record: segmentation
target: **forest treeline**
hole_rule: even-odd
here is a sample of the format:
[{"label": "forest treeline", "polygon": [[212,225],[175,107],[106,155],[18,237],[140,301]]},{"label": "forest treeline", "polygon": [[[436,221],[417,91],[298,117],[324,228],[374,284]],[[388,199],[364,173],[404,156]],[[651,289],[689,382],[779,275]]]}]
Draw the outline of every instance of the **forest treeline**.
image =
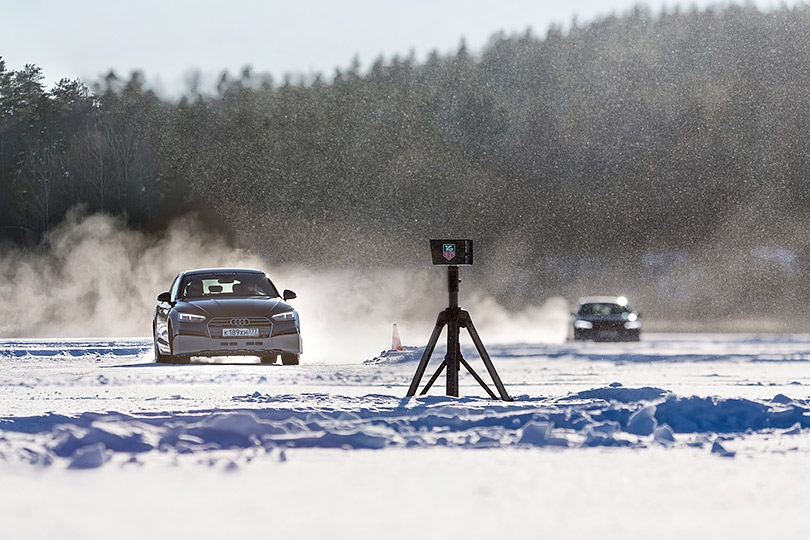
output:
[{"label": "forest treeline", "polygon": [[[564,30],[553,26],[544,34],[495,35],[480,54],[471,54],[463,44],[454,54],[382,59],[362,70],[358,62],[325,78],[277,81],[246,69],[236,77],[223,74],[214,93],[190,87],[180,99],[163,99],[150,90],[140,72],[125,80],[112,74],[88,87],[79,80],[64,80],[48,90],[35,64],[13,72],[0,61],[0,234],[7,241],[33,244],[74,206],[124,216],[131,226],[158,231],[175,216],[192,211],[275,263],[366,265],[425,264],[428,237],[474,237],[477,263],[493,288],[508,301],[526,295],[575,294],[569,283],[594,273],[585,282],[627,286],[626,278],[669,280],[681,261],[724,266],[724,279],[738,280],[741,294],[774,267],[794,281],[782,297],[809,298],[802,279],[810,274],[810,59],[810,6],[763,12],[754,7],[730,6],[703,10],[651,12],[644,8]],[[762,309],[784,283],[769,283],[762,294]]]}]

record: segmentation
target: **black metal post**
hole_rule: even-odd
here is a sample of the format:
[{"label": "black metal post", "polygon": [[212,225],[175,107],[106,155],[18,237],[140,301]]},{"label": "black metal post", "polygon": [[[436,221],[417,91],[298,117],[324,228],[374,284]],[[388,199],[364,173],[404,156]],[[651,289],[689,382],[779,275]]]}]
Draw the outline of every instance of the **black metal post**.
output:
[{"label": "black metal post", "polygon": [[448,266],[448,282],[449,300],[450,304],[447,311],[448,327],[446,362],[447,373],[446,374],[446,396],[459,397],[459,362],[458,358],[460,354],[459,333],[458,303],[459,283],[459,266]]}]

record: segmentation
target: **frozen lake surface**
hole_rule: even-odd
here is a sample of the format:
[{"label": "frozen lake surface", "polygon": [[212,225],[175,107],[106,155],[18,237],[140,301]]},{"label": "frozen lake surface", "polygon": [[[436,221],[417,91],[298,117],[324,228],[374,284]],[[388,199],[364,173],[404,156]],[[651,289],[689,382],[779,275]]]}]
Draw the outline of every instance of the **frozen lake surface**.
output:
[{"label": "frozen lake surface", "polygon": [[[303,356],[301,366],[262,365],[252,359],[199,360],[189,365],[155,365],[150,339],[0,340],[0,538],[161,538],[173,536],[215,538],[260,534],[300,538],[513,537],[526,538],[712,538],[804,537],[810,521],[804,508],[810,492],[804,479],[810,454],[810,335],[742,335],[648,334],[640,344],[500,344],[487,347],[514,403],[492,401],[469,375],[461,375],[461,398],[443,397],[443,376],[426,397],[404,398],[421,352],[417,347],[345,363]],[[471,354],[466,359],[488,381],[481,360]],[[437,368],[443,351],[436,351],[425,379]],[[463,342],[465,356],[475,349]]]}]

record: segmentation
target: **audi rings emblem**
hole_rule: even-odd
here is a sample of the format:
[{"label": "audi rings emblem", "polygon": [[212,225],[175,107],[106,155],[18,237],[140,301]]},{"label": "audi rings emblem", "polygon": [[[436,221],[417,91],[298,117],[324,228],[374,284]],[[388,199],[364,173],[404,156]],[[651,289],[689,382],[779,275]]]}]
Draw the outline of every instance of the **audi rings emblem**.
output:
[{"label": "audi rings emblem", "polygon": [[229,323],[233,326],[249,326],[250,322],[251,321],[247,318],[231,318]]}]

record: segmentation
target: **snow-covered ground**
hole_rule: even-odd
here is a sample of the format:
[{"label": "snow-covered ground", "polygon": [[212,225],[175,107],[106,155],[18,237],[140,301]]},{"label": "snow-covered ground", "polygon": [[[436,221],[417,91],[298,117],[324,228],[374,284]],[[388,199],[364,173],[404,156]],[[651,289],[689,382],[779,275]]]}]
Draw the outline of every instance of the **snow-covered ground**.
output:
[{"label": "snow-covered ground", "polygon": [[[404,398],[421,351],[416,347],[335,364],[327,357],[304,357],[301,366],[260,365],[257,359],[203,361],[181,366],[155,364],[149,339],[0,340],[0,538],[226,538],[254,536],[292,538],[696,538],[806,538],[809,522],[810,484],[803,479],[810,468],[810,335],[729,335],[649,334],[638,344],[488,344],[488,349],[514,403],[490,400],[468,374],[461,377],[461,398],[443,397],[443,376],[426,397]],[[486,380],[486,371],[465,341],[464,355]],[[422,384],[434,372],[444,351],[438,349]]]}]

